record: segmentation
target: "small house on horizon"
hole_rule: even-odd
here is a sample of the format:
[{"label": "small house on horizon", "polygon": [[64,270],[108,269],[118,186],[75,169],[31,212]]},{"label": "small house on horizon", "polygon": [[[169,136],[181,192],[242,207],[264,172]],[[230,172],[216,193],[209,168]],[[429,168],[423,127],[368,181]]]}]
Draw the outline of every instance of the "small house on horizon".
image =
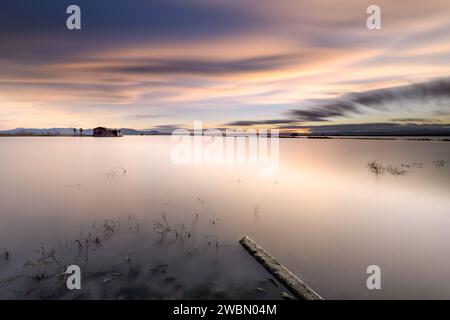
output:
[{"label": "small house on horizon", "polygon": [[121,137],[122,135],[122,134],[121,130],[117,129],[110,129],[103,127],[98,127],[93,129],[93,137]]}]

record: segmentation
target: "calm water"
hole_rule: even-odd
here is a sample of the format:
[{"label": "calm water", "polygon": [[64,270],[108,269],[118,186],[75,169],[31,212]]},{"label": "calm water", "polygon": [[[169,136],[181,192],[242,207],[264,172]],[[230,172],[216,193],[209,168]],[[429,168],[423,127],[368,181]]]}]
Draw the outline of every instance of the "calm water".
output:
[{"label": "calm water", "polygon": [[[204,165],[174,165],[171,160],[172,143],[169,137],[80,138],[64,137],[18,137],[0,139],[0,250],[9,252],[9,259],[0,258],[0,298],[199,298],[278,298],[284,289],[265,279],[270,276],[236,243],[241,236],[249,235],[325,298],[450,298],[450,164],[450,142],[287,139],[280,140],[280,169],[274,176],[262,176],[256,166]],[[83,272],[83,293],[67,292],[57,274],[65,264],[77,262]],[[369,291],[366,287],[366,267],[373,264],[380,265],[382,274],[382,291]],[[371,160],[385,166],[392,165],[408,172],[401,175],[386,174],[376,175],[367,166]],[[161,233],[162,213],[166,218],[169,229],[179,231]]]}]

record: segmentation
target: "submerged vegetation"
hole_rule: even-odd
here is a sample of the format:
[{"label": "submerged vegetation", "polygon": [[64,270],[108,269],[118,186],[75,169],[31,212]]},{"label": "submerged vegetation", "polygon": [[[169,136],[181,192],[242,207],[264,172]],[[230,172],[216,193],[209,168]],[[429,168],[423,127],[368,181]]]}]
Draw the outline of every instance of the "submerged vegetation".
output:
[{"label": "submerged vegetation", "polygon": [[9,260],[10,254],[10,252],[5,248],[0,256],[1,258],[2,256],[5,260]]},{"label": "submerged vegetation", "polygon": [[127,171],[125,167],[114,167],[110,168],[106,174],[105,174],[107,178],[112,179],[118,177],[122,177],[126,175],[127,173]]},{"label": "submerged vegetation", "polygon": [[[391,164],[387,165],[383,165],[376,161],[370,161],[367,165],[368,169],[372,172],[377,175],[390,174],[396,176],[401,176],[406,174],[412,169],[424,169],[424,162],[401,163],[399,167]],[[449,162],[445,160],[437,160],[433,162],[434,166],[440,168],[445,167]]]},{"label": "submerged vegetation", "polygon": [[[162,213],[161,218],[153,222],[143,220],[131,214],[125,219],[107,219],[101,222],[94,222],[74,239],[43,245],[33,250],[33,256],[26,261],[18,272],[0,278],[0,290],[9,292],[11,297],[26,299],[136,299],[157,299],[190,298],[197,299],[258,298],[282,299],[282,290],[287,290],[257,266],[247,271],[247,276],[237,281],[230,281],[226,273],[234,270],[219,263],[219,250],[230,246],[219,244],[219,236],[216,225],[219,220],[214,213],[203,221],[211,229],[206,234],[198,235],[199,213],[192,215],[192,224],[188,228],[184,223],[170,224],[166,214]],[[67,275],[66,270],[69,265],[79,265],[82,271],[82,290],[69,291],[66,286]],[[1,256],[6,264],[20,257],[18,253],[12,259],[10,250],[4,249]],[[230,250],[222,252],[225,258],[230,255]],[[203,278],[191,279],[200,272]]]},{"label": "submerged vegetation", "polygon": [[372,172],[377,175],[381,175],[386,173],[399,176],[400,175],[404,175],[408,172],[405,170],[396,166],[389,165],[385,166],[375,161],[372,161],[368,163],[368,167],[371,171]]},{"label": "submerged vegetation", "polygon": [[442,160],[437,160],[433,162],[436,167],[446,167],[444,166],[448,165],[448,161]]}]

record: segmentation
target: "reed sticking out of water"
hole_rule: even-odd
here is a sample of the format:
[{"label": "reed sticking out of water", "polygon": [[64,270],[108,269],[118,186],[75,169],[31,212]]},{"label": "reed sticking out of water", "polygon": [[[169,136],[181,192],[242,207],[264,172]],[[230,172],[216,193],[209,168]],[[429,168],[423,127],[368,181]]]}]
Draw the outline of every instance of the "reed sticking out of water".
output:
[{"label": "reed sticking out of water", "polygon": [[198,220],[198,214],[196,220],[194,220],[192,232],[187,229],[183,223],[177,224],[175,228],[170,227],[166,216],[163,212],[161,216],[163,221],[158,221],[154,222],[153,226],[154,232],[155,232],[161,235],[161,242],[165,237],[165,236],[172,233],[175,237],[174,241],[180,240],[182,242],[186,240],[191,238],[195,233],[195,226]]},{"label": "reed sticking out of water", "polygon": [[368,163],[368,167],[370,171],[377,175],[382,175],[387,173],[393,175],[399,176],[407,174],[407,170],[402,169],[396,166],[389,165],[385,166],[375,161],[372,161]]},{"label": "reed sticking out of water", "polygon": [[4,257],[5,260],[9,260],[10,256],[10,252],[5,248],[3,251],[3,252],[0,256],[0,257]]},{"label": "reed sticking out of water", "polygon": [[110,168],[106,174],[105,174],[108,179],[112,179],[118,177],[122,177],[126,175],[127,173],[127,171],[125,167],[114,167]]},{"label": "reed sticking out of water", "polygon": [[448,161],[442,160],[437,160],[433,162],[436,167],[445,167],[448,163]]},{"label": "reed sticking out of water", "polygon": [[174,229],[171,228],[169,224],[165,214],[163,213],[161,214],[162,220],[162,222],[156,221],[154,224],[154,231],[164,236],[170,233],[174,233],[177,239],[178,237],[178,230]]}]

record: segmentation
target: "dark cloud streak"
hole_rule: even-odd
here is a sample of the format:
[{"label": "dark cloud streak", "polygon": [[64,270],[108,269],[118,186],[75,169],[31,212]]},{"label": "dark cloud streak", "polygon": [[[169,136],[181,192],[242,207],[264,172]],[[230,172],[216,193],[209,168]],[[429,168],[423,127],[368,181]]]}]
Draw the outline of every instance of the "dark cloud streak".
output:
[{"label": "dark cloud streak", "polygon": [[345,124],[329,125],[307,126],[280,126],[279,129],[290,130],[308,130],[310,135],[340,135],[359,136],[381,135],[379,136],[388,135],[396,136],[403,135],[416,135],[414,136],[422,135],[426,136],[429,135],[440,136],[438,135],[446,136],[450,135],[450,125],[430,124],[409,124],[387,123],[362,123],[360,124]]},{"label": "dark cloud streak", "polygon": [[281,119],[275,119],[273,120],[251,121],[237,121],[224,124],[226,126],[240,126],[244,127],[246,126],[265,125],[274,125],[279,124],[294,123],[298,122],[297,120]]},{"label": "dark cloud streak", "polygon": [[88,71],[113,73],[138,74],[186,74],[209,75],[215,75],[256,71],[262,71],[273,70],[291,65],[297,61],[295,55],[270,55],[268,56],[259,56],[247,59],[227,60],[214,60],[176,59],[147,59],[144,61],[135,62],[131,65],[121,65],[105,67],[97,67]]},{"label": "dark cloud streak", "polygon": [[[363,113],[365,108],[380,110],[385,109],[387,104],[393,104],[402,102],[419,103],[441,102],[446,109],[450,107],[450,78],[440,79],[427,82],[407,85],[390,88],[385,88],[361,92],[345,94],[333,100],[327,99],[323,101],[319,100],[314,102],[314,105],[309,107],[309,109],[296,109],[289,112],[290,115],[298,119],[298,121],[313,122],[329,121],[332,117],[339,117]],[[446,103],[442,103],[442,100],[446,100]]]}]

